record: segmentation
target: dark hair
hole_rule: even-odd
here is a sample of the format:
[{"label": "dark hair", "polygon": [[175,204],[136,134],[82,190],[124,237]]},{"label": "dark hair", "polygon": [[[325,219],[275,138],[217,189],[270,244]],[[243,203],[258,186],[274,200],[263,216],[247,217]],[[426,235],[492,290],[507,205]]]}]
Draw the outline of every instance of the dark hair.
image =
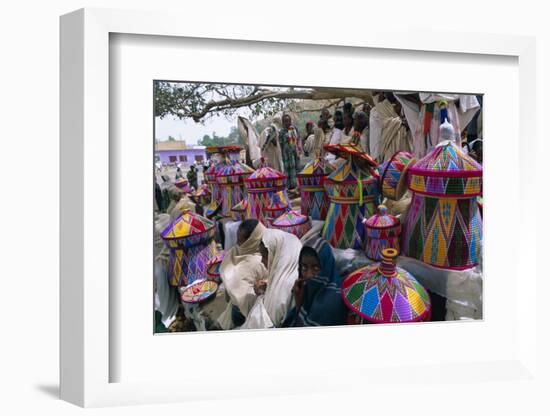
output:
[{"label": "dark hair", "polygon": [[338,110],[336,110],[334,114],[335,127],[341,130],[344,128],[343,119],[343,115],[342,111]]},{"label": "dark hair", "polygon": [[299,278],[301,278],[301,269],[302,259],[305,257],[311,257],[316,259],[319,263],[320,265],[320,259],[318,254],[316,250],[311,247],[307,246],[303,246],[300,252],[299,257],[298,267],[299,273]]},{"label": "dark hair", "polygon": [[258,224],[260,222],[256,219],[248,219],[243,221],[242,222],[238,228],[238,232],[243,234],[245,238],[245,242],[248,239]]},{"label": "dark hair", "polygon": [[353,107],[351,102],[346,102],[343,107],[343,110],[344,114],[348,114],[353,115]]}]

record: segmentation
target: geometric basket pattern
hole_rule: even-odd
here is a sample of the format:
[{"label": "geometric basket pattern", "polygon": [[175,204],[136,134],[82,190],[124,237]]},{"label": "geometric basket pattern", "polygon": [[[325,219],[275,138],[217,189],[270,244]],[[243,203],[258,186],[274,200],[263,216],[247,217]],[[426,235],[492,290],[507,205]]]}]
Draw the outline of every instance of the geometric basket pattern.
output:
[{"label": "geometric basket pattern", "polygon": [[478,264],[480,255],[480,246],[482,235],[482,224],[478,206],[475,198],[434,198],[414,193],[404,226],[402,246],[405,254],[431,265],[438,267],[461,270],[473,267]]},{"label": "geometric basket pattern", "polygon": [[216,178],[219,189],[221,202],[221,216],[230,218],[236,220],[244,219],[242,215],[236,211],[232,211],[232,208],[246,198],[246,190],[243,181],[253,173],[253,169],[237,161],[229,162],[231,161],[226,160],[226,165],[218,169]]},{"label": "geometric basket pattern", "polygon": [[215,222],[191,212],[184,212],[183,214],[167,226],[161,233],[161,237],[170,251],[169,269],[168,276],[170,285],[179,287],[186,286],[196,280],[205,277],[206,267],[208,262],[216,253],[216,244],[214,239],[216,231]]},{"label": "geometric basket pattern", "polygon": [[389,248],[394,248],[399,255],[400,247],[401,224],[399,219],[391,215],[387,214],[387,208],[383,205],[378,206],[378,213],[367,219],[364,224],[366,229],[366,234],[365,253],[370,259],[377,260],[382,260],[382,250]]},{"label": "geometric basket pattern", "polygon": [[350,274],[342,283],[342,296],[345,304],[353,313],[372,323],[399,323],[425,321],[430,319],[431,313],[431,301],[429,295],[422,285],[407,271],[397,267],[392,259],[384,258],[381,263],[375,263],[362,268]]},{"label": "geometric basket pattern", "polygon": [[379,264],[375,263],[367,266],[352,273],[343,281],[342,292],[345,304],[355,313],[370,322],[382,323],[412,322],[425,320],[430,311],[430,304],[429,295],[413,277],[405,278],[401,275],[393,279],[387,279],[383,277],[369,278],[369,273],[373,273]]},{"label": "geometric basket pattern", "polygon": [[357,167],[352,159],[340,165],[324,182],[324,186],[331,201],[322,234],[325,239],[335,248],[348,249],[346,248],[364,249],[365,233],[364,220],[372,216],[376,211],[379,195],[379,184],[377,178]]},{"label": "geometric basket pattern", "polygon": [[323,158],[316,158],[311,162],[297,175],[298,185],[300,189],[301,207],[302,214],[310,216],[314,220],[325,220],[329,209],[330,201],[323,184],[325,177],[334,170],[334,167]]},{"label": "geometric basket pattern", "polygon": [[268,225],[270,220],[279,216],[284,213],[289,205],[286,187],[286,176],[272,168],[264,166],[256,170],[254,173],[244,180],[248,196],[246,207],[246,218],[252,218],[257,219],[265,225]]},{"label": "geometric basket pattern", "polygon": [[482,222],[476,198],[481,194],[482,178],[482,166],[452,141],[443,141],[409,169],[409,189],[414,193],[404,225],[402,247],[405,254],[436,267],[460,270],[473,267],[479,263],[482,235]]}]

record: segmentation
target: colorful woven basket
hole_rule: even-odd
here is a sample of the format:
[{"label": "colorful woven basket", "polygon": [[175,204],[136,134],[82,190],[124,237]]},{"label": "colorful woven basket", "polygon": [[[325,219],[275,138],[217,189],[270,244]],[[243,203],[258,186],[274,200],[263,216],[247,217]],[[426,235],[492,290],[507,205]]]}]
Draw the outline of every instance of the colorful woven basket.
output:
[{"label": "colorful woven basket", "polygon": [[189,304],[201,303],[215,295],[218,288],[218,283],[210,280],[201,280],[197,281],[182,289],[180,294],[180,298],[183,303],[191,303]]},{"label": "colorful woven basket", "polygon": [[206,148],[206,152],[211,155],[214,162],[204,173],[205,179],[205,183],[209,186],[211,195],[210,203],[204,208],[205,217],[212,218],[217,214],[219,214],[223,206],[223,197],[218,180],[218,175],[222,170],[227,169],[232,163],[232,161],[238,160],[240,152],[243,149],[239,146],[212,146]]},{"label": "colorful woven basket", "polygon": [[[379,203],[379,191],[378,174],[371,164],[365,160],[372,160],[369,156],[363,153],[357,153],[354,146],[347,146],[354,150],[347,155],[348,161],[339,164],[338,168],[324,180],[324,186],[331,202],[323,230],[322,235],[334,248],[350,249],[364,249],[365,231],[363,221],[374,214]],[[336,154],[341,154],[346,147],[339,145]],[[324,146],[327,150],[332,151],[333,146]],[[365,171],[361,166],[368,167]],[[358,165],[357,160],[362,160]],[[369,159],[364,159],[365,155]]]},{"label": "colorful woven basket", "polygon": [[324,187],[324,178],[334,171],[335,167],[320,156],[306,165],[302,171],[297,175],[298,185],[300,189],[301,205],[301,213],[308,216],[315,220],[325,220],[329,209],[330,201],[327,193]]},{"label": "colorful woven basket", "polygon": [[401,225],[399,219],[387,213],[387,208],[383,205],[378,205],[378,212],[369,218],[364,222],[366,233],[365,254],[372,260],[382,260],[382,251],[387,248],[394,248],[399,254],[400,246]]},{"label": "colorful woven basket", "polygon": [[288,206],[288,198],[286,190],[286,176],[279,172],[267,166],[263,166],[258,169],[247,178],[245,180],[245,184],[248,194],[248,201],[246,205],[246,218],[254,218],[260,220],[264,225],[268,225],[270,220],[277,217],[283,213]]},{"label": "colorful woven basket", "polygon": [[379,167],[382,198],[386,197],[392,200],[397,200],[401,199],[407,190],[408,169],[415,165],[416,160],[412,154],[408,152],[400,151],[393,155],[390,159],[386,161]]},{"label": "colorful woven basket", "polygon": [[426,321],[431,318],[431,302],[429,294],[419,282],[407,271],[396,266],[395,261],[397,250],[391,249],[384,249],[381,263],[375,263],[362,268],[350,274],[342,283],[342,296],[345,304],[353,313],[371,323],[400,323]]},{"label": "colorful woven basket", "polygon": [[191,212],[186,211],[161,232],[161,237],[165,244],[170,250],[169,273],[168,272],[169,283],[173,286],[186,286],[194,281],[204,277],[207,263],[216,253],[215,235],[216,231],[215,222]]},{"label": "colorful woven basket", "polygon": [[244,219],[244,215],[231,209],[246,197],[246,189],[243,181],[255,171],[246,165],[236,161],[231,161],[227,160],[227,163],[218,169],[216,177],[218,186],[220,191],[221,203],[221,207],[220,216],[227,217],[236,220]]},{"label": "colorful woven basket", "polygon": [[282,230],[295,235],[300,238],[308,232],[312,228],[312,224],[310,218],[294,210],[289,210],[271,222],[271,227]]},{"label": "colorful woven basket", "polygon": [[222,262],[225,256],[225,251],[222,250],[208,261],[206,269],[207,280],[212,280],[218,282],[216,283],[221,283],[221,279],[220,268]]},{"label": "colorful woven basket", "polygon": [[402,246],[404,254],[436,267],[460,270],[473,267],[478,264],[479,260],[482,235],[481,217],[476,199],[481,194],[482,176],[482,167],[453,142],[444,140],[409,170],[409,189],[414,193],[404,224]]}]

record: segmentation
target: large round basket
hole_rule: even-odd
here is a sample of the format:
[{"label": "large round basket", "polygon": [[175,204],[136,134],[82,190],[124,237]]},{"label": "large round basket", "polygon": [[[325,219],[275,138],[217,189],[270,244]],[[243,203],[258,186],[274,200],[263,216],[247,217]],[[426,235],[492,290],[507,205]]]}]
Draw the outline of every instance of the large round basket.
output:
[{"label": "large round basket", "polygon": [[168,275],[169,283],[173,286],[186,286],[196,280],[201,279],[205,275],[207,262],[216,254],[215,234],[216,232],[215,222],[187,210],[161,232],[161,237],[170,252],[169,271]]},{"label": "large round basket", "polygon": [[453,142],[444,140],[409,169],[409,188],[413,193],[411,204],[404,223],[402,246],[404,254],[436,267],[460,270],[476,266],[479,261],[482,233],[481,218],[476,198],[481,195],[482,179],[482,167]]},{"label": "large round basket", "polygon": [[385,249],[383,253],[383,258],[381,262],[372,264],[362,268],[352,273],[342,282],[342,295],[344,302],[351,312],[371,323],[399,323],[425,321],[431,318],[431,302],[429,294],[419,282],[407,271],[396,266],[395,261],[398,252],[393,249]]}]

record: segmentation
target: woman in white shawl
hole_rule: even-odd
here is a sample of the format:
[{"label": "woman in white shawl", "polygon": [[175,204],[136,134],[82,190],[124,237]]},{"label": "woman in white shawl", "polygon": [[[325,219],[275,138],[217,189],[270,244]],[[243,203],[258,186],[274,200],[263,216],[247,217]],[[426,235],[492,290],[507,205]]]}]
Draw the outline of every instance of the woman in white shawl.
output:
[{"label": "woman in white shawl", "polygon": [[[266,229],[263,235],[260,250],[262,254],[262,262],[267,269],[268,275],[266,280],[265,293],[259,295],[246,320],[241,329],[254,329],[280,327],[283,322],[291,302],[293,285],[298,277],[298,261],[302,244],[296,236],[280,230],[272,229]],[[263,292],[263,287],[258,292]]]},{"label": "woman in white shawl", "polygon": [[229,298],[229,304],[217,320],[220,327],[226,330],[231,329],[242,324],[256,300],[256,294],[254,290],[255,282],[265,277],[267,272],[262,262],[259,247],[263,234],[266,229],[258,220],[250,219],[242,222],[237,230],[237,245],[232,247],[226,254],[220,266],[221,279],[224,284],[226,293]]}]

